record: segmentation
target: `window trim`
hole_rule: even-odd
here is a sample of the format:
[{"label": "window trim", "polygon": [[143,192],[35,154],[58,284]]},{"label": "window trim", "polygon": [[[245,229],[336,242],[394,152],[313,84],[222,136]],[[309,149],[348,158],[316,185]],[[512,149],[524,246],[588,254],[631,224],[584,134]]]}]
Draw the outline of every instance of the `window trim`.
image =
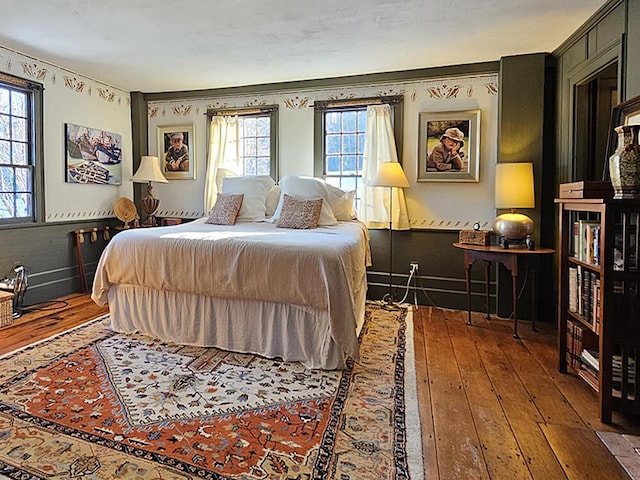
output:
[{"label": "window trim", "polygon": [[27,93],[31,98],[30,105],[28,133],[30,140],[30,149],[29,156],[32,167],[33,209],[32,216],[29,220],[22,217],[18,218],[0,219],[0,228],[9,228],[24,227],[44,223],[45,211],[44,155],[44,116],[43,99],[44,85],[36,82],[0,72],[0,84]]},{"label": "window trim", "polygon": [[207,109],[206,114],[209,126],[213,116],[246,116],[269,115],[270,119],[270,175],[275,182],[279,180],[278,155],[279,150],[278,145],[278,117],[279,109],[278,105],[266,105],[266,106],[238,108]]},{"label": "window trim", "polygon": [[325,118],[324,113],[328,111],[334,111],[356,107],[365,107],[370,105],[387,104],[391,105],[391,113],[394,131],[394,135],[399,163],[402,163],[403,114],[404,95],[395,95],[397,96],[377,97],[366,97],[341,100],[336,100],[316,101],[313,106],[314,110],[314,177],[326,178],[326,166],[324,162],[325,152],[325,143],[324,139],[325,125]]}]

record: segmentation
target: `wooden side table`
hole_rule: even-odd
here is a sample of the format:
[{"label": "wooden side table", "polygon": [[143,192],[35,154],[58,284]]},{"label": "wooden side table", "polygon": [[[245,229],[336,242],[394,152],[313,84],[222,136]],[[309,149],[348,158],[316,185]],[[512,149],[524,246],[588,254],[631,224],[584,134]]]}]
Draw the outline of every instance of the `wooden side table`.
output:
[{"label": "wooden side table", "polygon": [[474,263],[481,261],[485,261],[485,289],[487,308],[487,319],[490,318],[489,286],[490,266],[491,262],[497,262],[502,264],[511,272],[512,278],[513,313],[514,317],[514,338],[519,338],[518,331],[517,300],[517,282],[519,270],[532,271],[533,290],[532,311],[532,326],[535,331],[536,312],[537,308],[536,270],[541,256],[555,253],[554,249],[538,248],[532,251],[525,248],[512,248],[506,249],[499,246],[483,246],[454,242],[453,246],[464,251],[464,257],[468,319],[467,324],[471,325],[471,296],[470,289],[471,269]]}]

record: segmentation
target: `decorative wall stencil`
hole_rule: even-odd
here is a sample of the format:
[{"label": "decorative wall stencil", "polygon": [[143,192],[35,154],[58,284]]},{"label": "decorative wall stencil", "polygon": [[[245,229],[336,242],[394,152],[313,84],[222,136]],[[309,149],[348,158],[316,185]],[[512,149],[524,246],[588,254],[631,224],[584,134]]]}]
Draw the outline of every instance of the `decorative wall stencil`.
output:
[{"label": "decorative wall stencil", "polygon": [[419,114],[419,141],[418,182],[478,182],[479,166],[480,110],[468,110],[436,113],[424,112]]},{"label": "decorative wall stencil", "polygon": [[24,74],[31,78],[41,81],[45,79],[47,75],[48,71],[46,68],[43,68],[38,65],[34,63],[33,64],[27,63],[22,63],[22,69]]},{"label": "decorative wall stencil", "polygon": [[81,93],[83,92],[86,86],[85,82],[81,81],[74,77],[73,77],[63,76],[65,88],[66,87],[76,92]]},{"label": "decorative wall stencil", "polygon": [[180,104],[182,105],[177,105],[172,107],[172,111],[175,116],[187,116],[191,114],[192,109],[192,105],[188,105]]},{"label": "decorative wall stencil", "polygon": [[309,97],[302,97],[296,96],[294,97],[285,99],[283,103],[284,103],[285,107],[291,109],[295,109],[306,108],[309,104]]},{"label": "decorative wall stencil", "polygon": [[163,173],[167,179],[195,179],[196,159],[196,149],[194,132],[195,128],[193,124],[189,125],[183,125],[161,126],[157,127],[158,156],[161,160],[161,166]]},{"label": "decorative wall stencil", "polygon": [[97,129],[66,123],[65,128],[66,162],[66,182],[73,183],[115,185],[122,185],[122,139],[121,135]]},{"label": "decorative wall stencil", "polygon": [[110,102],[113,102],[116,98],[116,93],[111,90],[108,88],[102,88],[100,86],[97,90],[100,97],[101,98]]}]

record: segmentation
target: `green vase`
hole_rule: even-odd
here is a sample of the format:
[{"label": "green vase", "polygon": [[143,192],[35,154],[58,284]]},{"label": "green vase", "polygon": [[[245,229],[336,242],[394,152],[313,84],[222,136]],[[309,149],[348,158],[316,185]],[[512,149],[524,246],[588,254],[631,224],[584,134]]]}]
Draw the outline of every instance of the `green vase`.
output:
[{"label": "green vase", "polygon": [[618,136],[618,144],[615,151],[609,160],[609,168],[611,180],[614,190],[614,199],[636,199],[640,198],[640,144],[638,144],[638,140],[640,129],[640,125],[625,125],[614,128]]}]

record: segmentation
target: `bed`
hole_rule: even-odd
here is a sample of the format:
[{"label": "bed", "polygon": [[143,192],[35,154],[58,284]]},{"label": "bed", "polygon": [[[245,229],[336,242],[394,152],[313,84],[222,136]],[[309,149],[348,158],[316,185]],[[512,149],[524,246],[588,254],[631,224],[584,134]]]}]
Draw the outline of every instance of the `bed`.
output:
[{"label": "bed", "polygon": [[106,247],[97,266],[92,293],[93,300],[100,305],[109,304],[112,329],[119,332],[139,332],[161,339],[183,344],[213,347],[236,352],[253,353],[268,357],[300,362],[310,369],[344,369],[346,358],[359,358],[357,334],[363,322],[366,293],[366,267],[370,260],[367,228],[358,220],[342,221],[312,229],[279,228],[277,224],[263,221],[238,222],[233,225],[211,225],[203,218],[184,224],[166,227],[131,229],[117,234]]}]

